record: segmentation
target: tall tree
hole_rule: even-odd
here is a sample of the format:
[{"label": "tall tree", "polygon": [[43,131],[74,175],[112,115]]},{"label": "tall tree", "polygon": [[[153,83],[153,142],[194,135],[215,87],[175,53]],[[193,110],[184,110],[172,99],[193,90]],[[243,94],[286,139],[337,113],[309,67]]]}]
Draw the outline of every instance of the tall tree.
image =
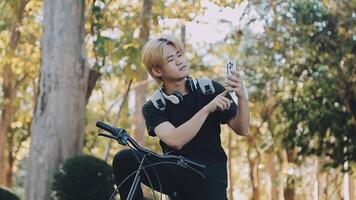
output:
[{"label": "tall tree", "polygon": [[[140,86],[136,88],[135,92],[136,98],[135,104],[134,123],[135,127],[134,132],[134,137],[136,141],[142,144],[143,144],[144,140],[144,136],[145,126],[144,121],[142,115],[141,109],[144,103],[145,103],[147,90],[147,84],[141,84]],[[149,37],[152,16],[152,12],[153,0],[144,0],[142,9],[142,13],[141,17],[139,35],[140,44],[141,48],[147,41]],[[147,71],[142,69],[138,71],[139,75],[138,79],[141,81],[146,80],[148,77]]]},{"label": "tall tree", "polygon": [[26,184],[26,191],[25,198],[28,200],[45,200],[49,199],[51,181],[53,173],[61,162],[68,158],[81,153],[84,135],[84,118],[87,86],[89,71],[85,64],[83,40],[84,36],[84,11],[85,5],[83,0],[74,1],[70,0],[57,1],[53,0],[46,0],[44,3],[44,30],[42,44],[42,63],[39,87],[39,92],[34,119],[31,126],[32,134]]},{"label": "tall tree", "polygon": [[[12,22],[9,33],[10,37],[6,54],[7,58],[5,58],[4,68],[2,73],[2,77],[3,81],[2,88],[4,95],[4,101],[1,109],[0,128],[0,185],[11,186],[11,168],[8,161],[10,152],[8,147],[7,140],[8,133],[10,129],[10,125],[13,119],[15,111],[17,110],[18,106],[16,103],[16,93],[20,85],[27,77],[26,75],[16,78],[14,73],[15,68],[10,58],[14,57],[16,48],[20,40],[20,25],[21,27],[25,9],[25,7],[29,0],[20,0],[22,1],[11,2],[12,11],[16,13],[15,18]],[[10,3],[8,2],[3,2],[3,4]]]}]

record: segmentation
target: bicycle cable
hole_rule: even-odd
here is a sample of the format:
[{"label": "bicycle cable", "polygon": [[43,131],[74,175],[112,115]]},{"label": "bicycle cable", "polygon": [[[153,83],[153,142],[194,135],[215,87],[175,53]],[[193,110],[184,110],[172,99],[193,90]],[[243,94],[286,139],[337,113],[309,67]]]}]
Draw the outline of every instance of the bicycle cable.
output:
[{"label": "bicycle cable", "polygon": [[[156,200],[156,196],[153,187],[154,189],[152,182],[145,169],[144,168],[140,168],[144,171],[145,175],[147,178],[151,187],[154,199]],[[160,194],[161,198],[160,199],[162,200],[162,188],[161,184],[160,179],[154,167],[152,167],[153,170],[159,185],[161,196]],[[139,153],[144,156],[143,154],[137,150],[133,148],[129,143],[128,145],[132,150],[136,150]],[[138,157],[134,151],[133,153],[138,162],[140,163],[140,161]],[[147,159],[145,160],[149,163],[151,162]],[[142,158],[144,159],[146,157]]]}]

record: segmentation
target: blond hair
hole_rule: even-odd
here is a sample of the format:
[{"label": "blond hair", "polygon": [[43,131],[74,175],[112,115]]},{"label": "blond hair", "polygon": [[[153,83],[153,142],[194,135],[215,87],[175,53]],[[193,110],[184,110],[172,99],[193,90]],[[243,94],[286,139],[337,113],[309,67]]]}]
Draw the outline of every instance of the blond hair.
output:
[{"label": "blond hair", "polygon": [[161,68],[163,64],[165,59],[163,53],[163,49],[168,45],[172,45],[183,54],[184,54],[184,47],[182,42],[172,35],[164,35],[158,38],[149,40],[143,47],[142,50],[142,61],[150,75],[158,82],[161,82],[160,78],[154,75],[152,71],[153,67],[160,68]]}]

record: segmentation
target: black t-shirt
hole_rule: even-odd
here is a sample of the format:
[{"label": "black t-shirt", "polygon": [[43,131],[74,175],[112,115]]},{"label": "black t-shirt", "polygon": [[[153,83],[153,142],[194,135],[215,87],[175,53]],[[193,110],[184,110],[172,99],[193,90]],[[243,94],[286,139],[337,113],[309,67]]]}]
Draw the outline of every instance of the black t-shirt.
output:
[{"label": "black t-shirt", "polygon": [[[164,153],[176,154],[182,155],[188,158],[205,164],[209,164],[226,162],[227,158],[225,153],[221,145],[220,133],[221,131],[220,124],[225,124],[236,115],[237,109],[237,104],[232,103],[229,110],[223,111],[217,111],[209,115],[194,138],[186,144],[179,150],[173,149],[160,140],[160,145]],[[155,108],[151,100],[147,101],[142,107],[142,111],[145,121],[148,133],[151,136],[156,136],[153,128],[166,121],[170,122],[174,127],[178,127],[182,124],[189,120],[202,108],[217,96],[225,90],[221,84],[213,80],[212,82],[215,89],[215,93],[211,95],[204,95],[200,89],[189,93],[183,96],[183,102],[176,104],[171,103],[169,100],[166,100],[166,107],[164,111],[159,110]],[[232,99],[228,93],[227,98]]]}]

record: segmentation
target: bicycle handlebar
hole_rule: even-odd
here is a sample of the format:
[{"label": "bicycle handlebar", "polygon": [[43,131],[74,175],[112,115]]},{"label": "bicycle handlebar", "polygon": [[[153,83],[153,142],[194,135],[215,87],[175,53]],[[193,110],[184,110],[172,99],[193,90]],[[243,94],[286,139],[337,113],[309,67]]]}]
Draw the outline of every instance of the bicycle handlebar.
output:
[{"label": "bicycle handlebar", "polygon": [[107,124],[103,122],[99,121],[97,121],[96,124],[97,127],[111,133],[111,131],[112,133],[114,128]]},{"label": "bicycle handlebar", "polygon": [[[97,127],[106,131],[112,134],[112,136],[110,135],[100,133],[99,136],[104,136],[109,138],[114,139],[120,144],[122,145],[126,145],[131,144],[135,149],[144,154],[148,156],[153,156],[164,160],[168,160],[171,159],[177,161],[177,164],[183,167],[187,168],[191,168],[190,164],[191,165],[201,169],[205,169],[205,165],[196,162],[188,159],[182,156],[168,155],[161,155],[151,151],[142,147],[128,135],[125,129],[119,128],[115,128],[103,122],[97,120],[96,125]],[[200,173],[199,174],[204,177],[204,174]]]}]

